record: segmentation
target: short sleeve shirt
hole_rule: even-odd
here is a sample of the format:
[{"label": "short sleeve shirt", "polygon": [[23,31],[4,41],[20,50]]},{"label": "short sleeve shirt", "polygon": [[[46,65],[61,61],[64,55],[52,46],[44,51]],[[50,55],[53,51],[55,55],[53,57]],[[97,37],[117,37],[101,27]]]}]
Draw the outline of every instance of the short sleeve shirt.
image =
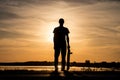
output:
[{"label": "short sleeve shirt", "polygon": [[68,29],[69,28],[63,27],[56,27],[53,32],[54,34],[54,42],[56,43],[60,43],[61,44],[65,42],[66,42],[66,38],[65,38],[67,34],[68,36],[68,33],[70,33]]}]

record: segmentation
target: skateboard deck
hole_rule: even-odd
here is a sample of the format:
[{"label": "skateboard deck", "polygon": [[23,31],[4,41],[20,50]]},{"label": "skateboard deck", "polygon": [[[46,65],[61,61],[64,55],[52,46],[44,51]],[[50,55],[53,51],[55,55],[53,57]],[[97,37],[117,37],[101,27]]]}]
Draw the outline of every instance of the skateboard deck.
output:
[{"label": "skateboard deck", "polygon": [[70,56],[72,53],[70,50],[70,48],[68,48],[67,57],[67,72],[70,68]]}]

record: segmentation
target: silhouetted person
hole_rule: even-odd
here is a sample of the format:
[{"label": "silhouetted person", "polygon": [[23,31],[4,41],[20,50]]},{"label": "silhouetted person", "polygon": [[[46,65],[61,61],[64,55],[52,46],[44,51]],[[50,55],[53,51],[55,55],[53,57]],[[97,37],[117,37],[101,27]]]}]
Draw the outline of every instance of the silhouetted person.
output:
[{"label": "silhouetted person", "polygon": [[54,53],[55,51],[54,56],[54,61],[55,71],[58,71],[58,58],[60,54],[61,51],[62,60],[62,64],[61,69],[63,72],[65,70],[66,58],[65,60],[66,56],[66,47],[70,47],[69,42],[69,35],[68,37],[69,32],[68,28],[67,28],[63,26],[64,22],[64,20],[65,19],[61,18],[60,17],[59,22],[60,25],[54,29],[53,34],[54,32]]}]

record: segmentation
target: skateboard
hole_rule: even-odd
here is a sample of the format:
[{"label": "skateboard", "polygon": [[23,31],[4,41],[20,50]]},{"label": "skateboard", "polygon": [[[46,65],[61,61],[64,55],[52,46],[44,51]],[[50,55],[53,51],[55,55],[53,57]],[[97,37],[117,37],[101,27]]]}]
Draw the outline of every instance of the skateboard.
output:
[{"label": "skateboard", "polygon": [[70,50],[70,48],[68,48],[67,57],[67,72],[70,68],[70,56],[72,53]]}]

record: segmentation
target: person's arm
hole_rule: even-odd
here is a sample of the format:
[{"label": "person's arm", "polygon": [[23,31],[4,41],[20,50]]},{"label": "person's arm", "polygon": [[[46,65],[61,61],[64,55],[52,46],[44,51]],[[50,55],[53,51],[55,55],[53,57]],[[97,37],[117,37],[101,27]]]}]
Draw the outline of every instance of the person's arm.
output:
[{"label": "person's arm", "polygon": [[70,48],[69,39],[69,35],[68,34],[66,35],[67,39],[67,47]]},{"label": "person's arm", "polygon": [[55,30],[54,28],[53,33],[54,34],[53,38],[54,50],[55,48]]},{"label": "person's arm", "polygon": [[55,35],[54,33],[53,41],[54,45],[54,50],[55,48]]}]

